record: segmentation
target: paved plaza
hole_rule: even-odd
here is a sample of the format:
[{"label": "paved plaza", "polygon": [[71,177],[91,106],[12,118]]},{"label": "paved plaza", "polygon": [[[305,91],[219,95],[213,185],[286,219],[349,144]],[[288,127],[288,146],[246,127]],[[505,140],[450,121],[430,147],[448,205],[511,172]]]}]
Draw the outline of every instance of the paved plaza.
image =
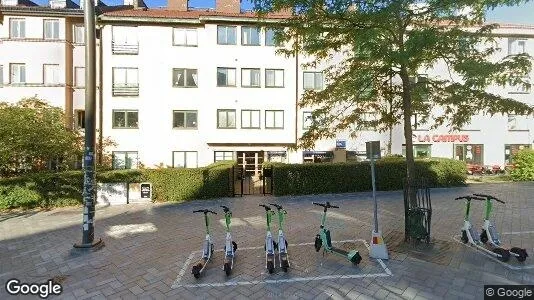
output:
[{"label": "paved plaza", "polygon": [[[483,299],[483,284],[534,284],[534,183],[509,183],[505,184],[478,184],[463,188],[435,189],[431,191],[433,211],[431,245],[406,245],[401,242],[404,234],[404,216],[402,192],[378,192],[381,227],[390,252],[390,260],[381,261],[368,258],[368,243],[371,233],[373,201],[370,193],[298,196],[290,197],[256,196],[194,201],[182,204],[127,205],[97,208],[95,237],[104,239],[105,247],[98,251],[81,254],[72,250],[72,245],[81,240],[81,208],[66,208],[40,212],[0,214],[0,299],[9,299],[4,283],[12,277],[25,282],[44,282],[51,278],[63,285],[63,294],[58,298],[73,299],[271,299]],[[495,206],[495,221],[505,243],[525,248],[531,255],[522,265],[512,258],[508,264],[502,263],[458,242],[457,237],[462,225],[464,201],[453,201],[455,197],[475,192],[494,194],[508,203]],[[264,249],[265,222],[264,209],[257,204],[270,202],[281,204],[287,211],[286,233],[289,244],[291,267],[288,274],[277,268],[274,274],[268,274],[264,266]],[[332,239],[341,248],[359,250],[363,257],[362,263],[356,267],[338,257],[315,252],[313,242],[320,223],[321,209],[311,202],[329,201],[341,208],[329,211],[327,223],[332,232]],[[204,235],[203,214],[192,214],[193,210],[207,208],[220,212],[213,218],[212,230],[216,250],[212,261],[199,280],[191,276],[191,266],[199,257]],[[233,212],[232,232],[238,248],[234,271],[228,278],[222,270],[224,234],[224,217],[219,205],[228,205]],[[478,229],[482,225],[483,203],[473,203],[472,220]],[[277,231],[276,217],[273,223],[273,232]]]}]

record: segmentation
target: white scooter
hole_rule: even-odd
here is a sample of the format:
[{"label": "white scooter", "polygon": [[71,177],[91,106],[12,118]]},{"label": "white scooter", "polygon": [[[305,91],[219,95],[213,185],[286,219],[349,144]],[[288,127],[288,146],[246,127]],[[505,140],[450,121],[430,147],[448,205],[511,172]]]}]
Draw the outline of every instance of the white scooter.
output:
[{"label": "white scooter", "polygon": [[237,250],[237,244],[232,239],[230,228],[232,213],[228,207],[221,205],[225,214],[226,232],[225,249],[224,247],[225,256],[223,269],[228,277],[230,275],[233,268],[233,264],[236,250]]},{"label": "white scooter", "polygon": [[259,206],[264,207],[266,212],[267,226],[267,231],[265,241],[265,251],[266,267],[270,275],[274,272],[275,258],[275,250],[277,247],[276,242],[273,241],[271,230],[271,225],[272,217],[275,213],[273,212],[269,206],[263,204],[259,204]]},{"label": "white scooter", "polygon": [[285,272],[287,272],[289,267],[290,267],[288,251],[288,244],[283,231],[283,224],[287,211],[283,209],[281,205],[271,203],[269,204],[277,208],[278,214],[279,227],[278,236],[278,247],[279,261],[281,269]]}]

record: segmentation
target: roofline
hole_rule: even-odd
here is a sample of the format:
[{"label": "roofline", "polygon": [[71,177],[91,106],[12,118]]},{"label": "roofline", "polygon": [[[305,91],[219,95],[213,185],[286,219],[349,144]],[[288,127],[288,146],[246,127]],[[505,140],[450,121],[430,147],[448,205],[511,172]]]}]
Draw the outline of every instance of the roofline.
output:
[{"label": "roofline", "polygon": [[155,17],[124,16],[111,16],[103,14],[98,17],[98,18],[101,23],[113,22],[142,23],[178,24],[202,24],[212,22],[224,22],[247,23],[280,23],[284,21],[283,17],[275,19],[271,18],[247,17],[218,16],[201,16],[193,18],[177,18]]},{"label": "roofline", "polygon": [[53,9],[49,7],[39,6],[28,7],[6,6],[0,6],[0,11],[2,15],[17,15],[40,16],[68,17],[83,17],[84,13],[83,9],[73,8],[69,8]]}]

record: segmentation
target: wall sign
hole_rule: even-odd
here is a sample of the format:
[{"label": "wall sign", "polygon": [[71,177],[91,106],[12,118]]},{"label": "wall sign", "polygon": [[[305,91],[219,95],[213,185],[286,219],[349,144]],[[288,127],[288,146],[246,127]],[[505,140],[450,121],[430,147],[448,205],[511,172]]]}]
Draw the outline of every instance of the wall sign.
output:
[{"label": "wall sign", "polygon": [[336,140],[336,149],[346,149],[346,140]]},{"label": "wall sign", "polygon": [[437,142],[435,143],[441,142],[450,143],[459,142],[464,143],[469,142],[469,135],[453,135],[449,134],[443,135],[415,135],[414,133],[413,137],[413,141],[416,142]]},{"label": "wall sign", "polygon": [[141,183],[140,186],[141,199],[151,199],[152,193],[152,187],[150,183]]}]

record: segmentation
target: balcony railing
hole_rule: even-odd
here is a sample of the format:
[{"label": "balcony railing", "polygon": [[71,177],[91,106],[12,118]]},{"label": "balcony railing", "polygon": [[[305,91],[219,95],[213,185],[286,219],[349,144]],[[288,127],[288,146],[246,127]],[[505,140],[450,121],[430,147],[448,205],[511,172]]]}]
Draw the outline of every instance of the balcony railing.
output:
[{"label": "balcony railing", "polygon": [[126,85],[122,84],[114,84],[112,88],[113,97],[114,96],[138,96],[139,94],[139,88],[138,84],[133,85],[133,84]]},{"label": "balcony railing", "polygon": [[132,54],[137,55],[139,51],[139,45],[137,44],[120,44],[113,42],[112,43],[112,50],[113,54]]}]

